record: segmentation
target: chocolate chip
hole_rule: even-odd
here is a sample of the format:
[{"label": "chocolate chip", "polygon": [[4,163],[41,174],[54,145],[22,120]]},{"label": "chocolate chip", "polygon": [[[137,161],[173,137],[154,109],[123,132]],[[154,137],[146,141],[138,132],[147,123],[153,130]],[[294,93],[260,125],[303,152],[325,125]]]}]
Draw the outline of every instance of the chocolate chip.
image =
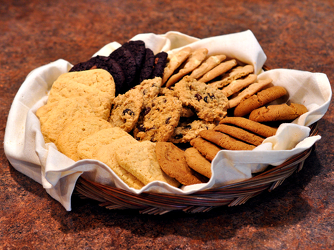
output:
[{"label": "chocolate chip", "polygon": [[128,115],[133,116],[134,114],[134,112],[130,109],[126,108],[128,109],[123,110],[122,114],[123,112],[123,116],[126,114],[130,114]]},{"label": "chocolate chip", "polygon": [[138,129],[138,131],[143,132],[145,132],[145,128],[143,124],[141,124],[137,127]]},{"label": "chocolate chip", "polygon": [[208,96],[205,96],[203,100],[207,103],[208,103]]},{"label": "chocolate chip", "polygon": [[173,137],[176,139],[182,139],[183,137],[183,135],[182,134],[178,134]]},{"label": "chocolate chip", "polygon": [[210,94],[209,92],[208,96],[209,95],[211,99],[215,99],[215,98],[214,94]]},{"label": "chocolate chip", "polygon": [[165,122],[165,124],[169,124],[171,117],[168,117]]},{"label": "chocolate chip", "polygon": [[145,107],[144,114],[145,115],[147,115],[151,110],[150,106],[149,108],[148,106],[146,109]]},{"label": "chocolate chip", "polygon": [[199,102],[202,98],[202,96],[200,94],[196,93],[195,96]]}]

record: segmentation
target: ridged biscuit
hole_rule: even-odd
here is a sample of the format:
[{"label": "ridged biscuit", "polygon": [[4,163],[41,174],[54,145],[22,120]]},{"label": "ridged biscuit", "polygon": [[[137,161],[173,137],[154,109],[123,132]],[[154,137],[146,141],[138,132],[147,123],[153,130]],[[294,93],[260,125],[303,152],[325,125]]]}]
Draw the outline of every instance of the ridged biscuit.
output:
[{"label": "ridged biscuit", "polygon": [[184,76],[188,74],[198,67],[205,59],[209,51],[205,48],[201,48],[193,51],[185,62],[183,66],[179,69],[179,71],[171,76],[168,80],[166,84],[166,87],[170,87],[178,81]]},{"label": "ridged biscuit", "polygon": [[250,85],[245,89],[240,92],[236,97],[231,98],[228,102],[229,108],[233,108],[237,106],[241,101],[253,95],[265,87],[269,85],[272,81],[272,79],[268,78],[264,79],[262,79],[255,82]]},{"label": "ridged biscuit", "polygon": [[164,67],[164,71],[162,81],[163,86],[178,67],[188,58],[192,51],[190,47],[186,47],[172,54],[169,54],[167,58],[167,63],[165,69]]},{"label": "ridged biscuit", "polygon": [[211,85],[217,88],[221,88],[229,84],[233,81],[237,79],[241,78],[253,73],[254,71],[254,67],[251,65],[247,65],[243,66],[239,66],[232,69],[228,72],[227,72],[223,75],[221,80],[217,81],[211,83]]},{"label": "ridged biscuit", "polygon": [[225,87],[222,90],[223,94],[227,95],[225,96],[228,97],[229,97],[243,89],[247,87],[251,84],[255,82],[257,79],[257,75],[255,74],[250,74],[244,78],[240,79],[237,79],[233,81]]},{"label": "ridged biscuit", "polygon": [[209,56],[198,68],[194,69],[190,75],[193,78],[198,79],[208,72],[209,71],[218,65],[227,58],[226,57],[225,55],[211,55],[213,56]]},{"label": "ridged biscuit", "polygon": [[[216,78],[217,77],[222,75],[230,70],[237,65],[237,61],[235,59],[231,59],[233,60],[230,60],[222,62],[218,65],[206,73],[200,78],[198,80],[202,82],[208,82]],[[216,87],[218,86],[213,86]]]}]

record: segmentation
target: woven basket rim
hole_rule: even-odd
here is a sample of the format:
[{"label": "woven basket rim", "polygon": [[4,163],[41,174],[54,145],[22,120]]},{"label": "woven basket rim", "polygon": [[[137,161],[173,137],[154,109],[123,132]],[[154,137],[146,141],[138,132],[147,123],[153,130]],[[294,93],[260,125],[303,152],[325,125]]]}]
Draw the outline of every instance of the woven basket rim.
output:
[{"label": "woven basket rim", "polygon": [[[82,177],[79,178],[76,185],[75,192],[79,194],[81,198],[87,199],[92,199],[98,201],[100,206],[110,209],[135,209],[144,214],[150,214],[159,215],[176,210],[180,210],[193,213],[210,211],[213,208],[223,206],[234,206],[243,204],[248,200],[266,190],[270,191],[282,184],[284,180],[290,176],[295,172],[299,172],[302,168],[305,160],[310,156],[314,146],[287,160],[283,163],[277,166],[270,166],[264,171],[251,178],[238,182],[210,189],[199,191],[192,194],[186,195],[151,193],[146,192],[139,194],[132,193],[122,189],[94,182]],[[309,127],[311,128],[310,136],[315,136],[318,132],[318,123],[315,123]]]}]

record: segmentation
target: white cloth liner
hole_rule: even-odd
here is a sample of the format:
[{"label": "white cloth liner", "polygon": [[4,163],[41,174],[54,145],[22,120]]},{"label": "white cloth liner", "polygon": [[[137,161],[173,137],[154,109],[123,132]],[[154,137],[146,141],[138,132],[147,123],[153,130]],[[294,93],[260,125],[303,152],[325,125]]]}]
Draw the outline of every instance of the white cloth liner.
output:
[{"label": "white cloth liner", "polygon": [[[279,165],[289,158],[309,148],[322,137],[318,136],[308,137],[310,129],[306,127],[320,120],[328,109],[332,94],[329,81],[326,74],[286,69],[277,69],[260,73],[266,60],[266,56],[252,32],[248,30],[243,32],[202,39],[193,37],[177,32],[172,31],[162,35],[150,34],[139,34],[131,40],[142,40],[156,53],[162,50],[171,53],[185,45],[194,48],[205,47],[209,49],[209,55],[213,54],[222,53],[232,58],[236,58],[245,63],[253,65],[260,78],[268,77],[272,78],[275,85],[284,86],[289,92],[289,101],[304,104],[309,111],[291,123],[281,125],[276,135],[265,140],[263,144],[252,151],[235,151],[223,150],[218,153],[212,163],[213,176],[208,183],[188,186],[178,189],[161,182],[153,182],[138,190],[129,187],[124,183],[103,163],[93,160],[83,160],[75,162],[59,152],[53,143],[45,144],[40,129],[40,123],[34,112],[40,107],[46,103],[48,91],[59,75],[66,72],[71,68],[72,64],[62,59],[49,63],[30,72],[15,96],[8,117],[4,141],[5,154],[13,167],[42,185],[47,193],[62,204],[67,211],[71,211],[71,198],[77,179],[82,175],[91,180],[105,184],[112,185],[138,194],[145,191],[180,194],[189,194],[200,190],[231,183],[250,178],[252,174],[263,170],[269,165]],[[115,41],[103,47],[94,55],[108,55],[121,45]]]}]

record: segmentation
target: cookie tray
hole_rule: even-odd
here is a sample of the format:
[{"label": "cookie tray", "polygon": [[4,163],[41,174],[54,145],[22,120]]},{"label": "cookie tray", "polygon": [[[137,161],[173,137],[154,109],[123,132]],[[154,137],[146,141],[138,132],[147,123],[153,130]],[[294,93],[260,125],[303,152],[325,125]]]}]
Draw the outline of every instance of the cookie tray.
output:
[{"label": "cookie tray", "polygon": [[[176,195],[153,193],[148,193],[134,194],[122,189],[109,186],[90,181],[82,177],[78,178],[75,191],[82,199],[92,199],[98,201],[100,206],[110,209],[133,209],[137,210],[142,214],[162,215],[171,211],[181,211],[191,213],[207,212],[214,208],[225,206],[233,206],[245,204],[251,198],[267,190],[270,191],[282,184],[284,180],[296,172],[298,172],[302,169],[304,162],[310,155],[314,146],[289,159],[280,165],[273,167],[268,166],[267,170],[249,179],[217,188],[201,191],[188,195]],[[318,125],[315,123],[311,125],[310,137],[318,134]]]}]

